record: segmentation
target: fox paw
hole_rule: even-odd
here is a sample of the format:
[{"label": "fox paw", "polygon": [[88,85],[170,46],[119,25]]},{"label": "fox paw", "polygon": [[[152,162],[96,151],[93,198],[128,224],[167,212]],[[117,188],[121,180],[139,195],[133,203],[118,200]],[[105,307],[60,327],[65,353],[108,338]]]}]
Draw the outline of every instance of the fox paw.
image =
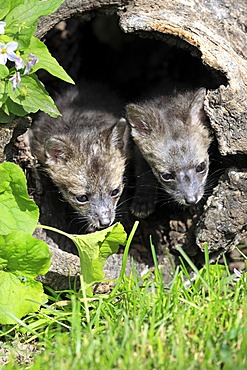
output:
[{"label": "fox paw", "polygon": [[139,194],[135,196],[132,202],[131,207],[131,211],[137,218],[141,218],[142,219],[147,217],[153,213],[155,209],[156,197],[154,196],[149,195],[146,193],[142,195]]}]

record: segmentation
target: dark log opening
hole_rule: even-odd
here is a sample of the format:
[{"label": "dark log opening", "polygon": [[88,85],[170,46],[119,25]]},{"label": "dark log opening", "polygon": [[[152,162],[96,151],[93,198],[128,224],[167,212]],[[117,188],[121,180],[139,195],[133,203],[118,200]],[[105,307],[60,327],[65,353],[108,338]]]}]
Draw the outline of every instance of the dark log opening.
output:
[{"label": "dark log opening", "polygon": [[[178,85],[190,88],[204,86],[210,89],[216,89],[221,85],[227,85],[227,78],[222,73],[202,64],[200,57],[201,53],[198,49],[177,37],[164,35],[157,32],[138,32],[138,34],[126,34],[120,29],[117,14],[105,15],[101,12],[88,22],[71,19],[62,22],[53,28],[46,36],[46,42],[51,52],[65,69],[76,81],[81,77],[102,81],[110,85],[128,101],[137,99],[145,91],[149,91],[157,84],[169,85],[169,89]],[[48,88],[53,85],[52,80],[48,80]],[[54,86],[57,91],[57,81],[54,80]]]},{"label": "dark log opening", "polygon": [[[221,85],[227,86],[228,82],[226,76],[221,72],[203,64],[201,58],[201,51],[177,37],[156,32],[139,31],[135,33],[126,34],[120,28],[117,14],[106,15],[102,11],[97,14],[84,14],[81,19],[72,18],[61,22],[48,32],[45,38],[49,50],[75,81],[82,77],[107,83],[121,95],[127,102],[136,100],[157,84],[166,84],[171,89],[179,85],[190,88],[204,86],[209,89],[216,89]],[[142,241],[149,246],[149,235],[155,231],[154,239],[161,247],[159,251],[161,255],[168,246],[175,253],[176,244],[181,244],[190,256],[196,255],[198,260],[198,248],[195,244],[195,231],[196,225],[203,211],[203,204],[196,208],[182,209],[173,205],[172,207],[160,206],[157,212],[146,220],[141,221],[140,230]],[[210,185],[206,194],[208,198],[216,185],[220,175],[228,168],[233,166],[240,168],[245,166],[246,155],[222,157],[219,153],[216,139],[211,149],[211,172]],[[41,197],[40,203],[42,210],[42,223],[64,228],[63,224],[55,220],[56,214],[51,214],[50,207],[54,198],[52,192],[55,190],[47,190],[47,197]],[[52,95],[56,92],[69,86],[55,79],[41,70],[40,77]],[[57,215],[60,219],[63,212],[58,211]],[[53,209],[59,209],[57,202]],[[142,258],[147,253],[141,252]],[[130,215],[130,224],[133,221]],[[71,232],[80,232],[74,229]],[[65,215],[68,210],[64,210]]]}]

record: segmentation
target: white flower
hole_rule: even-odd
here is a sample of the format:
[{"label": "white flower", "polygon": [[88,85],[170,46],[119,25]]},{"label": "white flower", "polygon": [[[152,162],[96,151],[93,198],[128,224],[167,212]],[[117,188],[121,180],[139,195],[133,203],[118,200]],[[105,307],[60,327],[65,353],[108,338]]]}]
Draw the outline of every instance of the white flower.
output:
[{"label": "white flower", "polygon": [[233,269],[234,273],[239,280],[242,276],[241,272],[235,268],[234,267],[234,271]]},{"label": "white flower", "polygon": [[[234,277],[233,281],[237,281],[241,279],[243,275],[240,271],[235,268],[234,267],[233,271],[236,277]],[[246,282],[246,277],[243,278],[244,282]]]},{"label": "white flower", "polygon": [[23,61],[21,57],[18,57],[17,61],[16,59],[15,62],[15,66],[17,70],[19,70],[25,67],[24,61]]},{"label": "white flower", "polygon": [[29,74],[32,66],[34,66],[38,61],[37,56],[36,58],[35,54],[30,53],[28,56],[27,60],[27,64],[25,69],[24,71],[24,75],[27,74]]},{"label": "white flower", "polygon": [[5,31],[4,28],[6,26],[6,22],[2,21],[0,21],[0,34],[4,34]]},{"label": "white flower", "polygon": [[15,88],[19,87],[21,80],[20,72],[17,72],[8,80],[12,83],[13,89],[17,89]]},{"label": "white flower", "polygon": [[19,58],[14,51],[17,49],[18,45],[18,43],[16,42],[10,42],[6,44],[6,45],[0,42],[0,64],[4,64],[4,66],[7,62],[7,60],[13,61],[14,62],[18,60]]}]

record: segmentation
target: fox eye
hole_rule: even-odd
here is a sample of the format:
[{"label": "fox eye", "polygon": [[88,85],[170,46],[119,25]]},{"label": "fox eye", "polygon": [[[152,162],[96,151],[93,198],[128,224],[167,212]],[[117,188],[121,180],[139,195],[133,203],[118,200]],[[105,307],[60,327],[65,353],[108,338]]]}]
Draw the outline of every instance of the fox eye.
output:
[{"label": "fox eye", "polygon": [[161,173],[160,176],[163,181],[171,181],[175,179],[175,173],[173,172],[169,172],[165,173]]},{"label": "fox eye", "polygon": [[202,162],[198,165],[197,164],[196,171],[196,172],[201,173],[205,171],[206,169],[206,162],[204,161]]},{"label": "fox eye", "polygon": [[117,197],[120,193],[120,189],[117,188],[115,189],[111,192],[111,196],[113,197]]},{"label": "fox eye", "polygon": [[75,201],[79,204],[82,204],[88,202],[89,200],[88,196],[85,194],[79,194],[74,196]]}]

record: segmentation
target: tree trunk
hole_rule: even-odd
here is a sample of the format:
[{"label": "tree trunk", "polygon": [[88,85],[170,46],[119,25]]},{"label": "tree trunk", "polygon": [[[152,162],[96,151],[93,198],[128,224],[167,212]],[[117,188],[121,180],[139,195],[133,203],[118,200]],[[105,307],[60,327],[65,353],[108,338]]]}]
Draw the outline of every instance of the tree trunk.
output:
[{"label": "tree trunk", "polygon": [[169,43],[174,44],[200,56],[202,63],[217,71],[221,72],[227,79],[227,86],[222,85],[214,91],[209,92],[206,100],[205,107],[218,141],[220,153],[224,155],[228,154],[247,153],[247,131],[246,127],[247,117],[247,55],[246,51],[247,41],[246,33],[247,21],[247,6],[245,0],[239,0],[237,6],[235,0],[204,0],[200,1],[192,0],[179,0],[175,1],[163,0],[152,1],[146,0],[125,1],[117,0],[103,0],[93,1],[67,0],[61,6],[57,12],[40,20],[36,37],[42,37],[58,22],[75,16],[85,20],[91,18],[97,10],[102,10],[109,13],[115,11],[120,16],[119,23],[124,32],[129,33],[144,32],[150,37],[158,37]]},{"label": "tree trunk", "polygon": [[[37,37],[42,38],[59,22],[74,18],[84,23],[91,20],[97,14],[116,14],[120,28],[125,34],[143,38],[143,48],[147,39],[158,40],[172,50],[182,50],[189,55],[195,57],[200,61],[201,67],[208,71],[206,87],[211,87],[208,91],[205,102],[205,109],[216,137],[218,149],[221,157],[230,155],[231,162],[226,162],[227,174],[223,175],[207,202],[201,215],[195,231],[197,245],[202,250],[206,241],[209,245],[209,250],[213,253],[231,250],[238,242],[245,242],[247,237],[247,181],[247,131],[246,127],[247,117],[247,68],[246,53],[247,39],[246,35],[247,15],[247,9],[246,0],[239,0],[237,4],[234,0],[179,0],[175,1],[165,0],[136,0],[132,1],[118,0],[66,0],[54,14],[42,18],[38,24]],[[129,69],[133,68],[131,54],[129,60]],[[238,168],[230,169],[232,163]],[[126,73],[129,73],[127,64]],[[109,33],[112,38],[114,33]]]}]

